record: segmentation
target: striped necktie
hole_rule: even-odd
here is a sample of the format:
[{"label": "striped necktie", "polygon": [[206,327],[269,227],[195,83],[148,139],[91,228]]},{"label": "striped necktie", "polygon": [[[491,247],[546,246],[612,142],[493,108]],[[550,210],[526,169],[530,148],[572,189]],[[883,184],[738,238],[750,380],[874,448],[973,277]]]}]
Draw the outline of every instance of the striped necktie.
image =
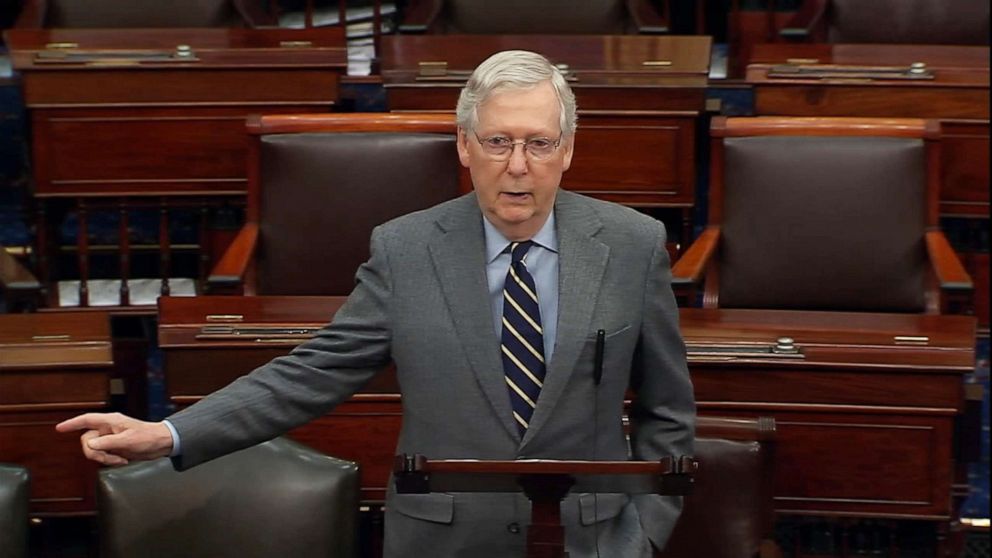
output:
[{"label": "striped necktie", "polygon": [[504,298],[502,322],[501,349],[506,382],[508,386],[514,419],[522,436],[527,429],[542,387],[545,375],[543,333],[535,283],[533,278],[526,268],[526,255],[533,243],[528,241],[510,243],[511,263],[504,285]]}]

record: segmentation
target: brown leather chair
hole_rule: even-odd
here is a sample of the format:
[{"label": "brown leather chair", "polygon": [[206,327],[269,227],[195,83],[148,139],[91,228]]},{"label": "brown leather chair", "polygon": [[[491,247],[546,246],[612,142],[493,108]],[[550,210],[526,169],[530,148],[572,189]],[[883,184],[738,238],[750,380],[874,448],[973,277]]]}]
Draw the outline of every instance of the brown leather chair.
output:
[{"label": "brown leather chair", "polygon": [[102,558],[153,558],[234,556],[240,558],[351,558],[356,555],[359,490],[359,471],[356,463],[333,458],[282,437],[180,472],[176,472],[167,458],[101,470],[97,490],[101,554]]},{"label": "brown leather chair", "polygon": [[904,119],[763,117],[739,118],[718,117],[713,120],[708,225],[672,269],[676,288],[696,285],[705,278],[704,307],[920,313],[938,313],[968,306],[973,283],[939,227],[939,125],[934,121]]},{"label": "brown leather chair", "polygon": [[779,32],[784,39],[814,42],[847,43],[893,43],[989,45],[990,20],[990,1],[984,0],[804,0],[799,11]]},{"label": "brown leather chair", "polygon": [[538,2],[531,0],[502,0],[495,2],[488,0],[410,0],[399,28],[400,33],[528,34],[586,34],[667,33],[669,29],[669,1],[665,1],[661,12],[648,0],[546,0]]},{"label": "brown leather chair", "polygon": [[278,24],[276,17],[266,9],[267,2],[262,0],[26,0],[15,24],[17,28],[185,28],[208,27],[254,27]]},{"label": "brown leather chair", "polygon": [[369,258],[369,237],[374,227],[393,218],[451,199],[469,188],[467,173],[462,172],[457,156],[454,115],[429,114],[345,113],[295,116],[275,115],[252,119],[248,125],[251,141],[246,223],[207,279],[212,294],[231,294],[243,286],[244,295],[347,295],[352,291],[356,269]]},{"label": "brown leather chair", "polygon": [[25,558],[27,554],[28,524],[29,483],[29,472],[24,466],[0,463],[0,558]]},{"label": "brown leather chair", "polygon": [[657,553],[657,558],[748,558],[775,554],[776,547],[770,538],[774,527],[773,485],[775,421],[769,417],[750,419],[699,416],[697,420],[694,456],[700,466],[695,474],[692,494],[685,497],[683,511],[664,551]]}]

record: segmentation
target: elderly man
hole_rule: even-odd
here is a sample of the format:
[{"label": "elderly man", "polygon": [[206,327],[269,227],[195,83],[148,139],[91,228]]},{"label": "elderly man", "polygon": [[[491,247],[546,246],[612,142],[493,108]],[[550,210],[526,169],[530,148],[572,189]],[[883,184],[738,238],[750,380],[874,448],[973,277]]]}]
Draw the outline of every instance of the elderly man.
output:
[{"label": "elderly man", "polygon": [[[520,459],[649,460],[692,453],[694,401],[678,326],[662,223],[627,208],[560,190],[562,176],[572,162],[576,124],[575,99],[562,75],[542,56],[522,50],[494,54],[476,69],[460,96],[457,109],[459,159],[471,171],[474,193],[382,224],[372,234],[370,259],[356,273],[356,287],[334,319],[311,340],[161,423],[149,423],[115,414],[82,415],[58,425],[60,432],[82,430],[83,452],[93,460],[112,465],[169,455],[180,470],[271,438],[323,414],[353,394],[390,361],[395,362],[405,409],[397,452],[422,454],[431,458]],[[390,557],[505,557],[523,556],[529,504],[520,494],[395,494],[387,494],[385,554]],[[677,497],[572,494],[561,504],[569,556],[646,557],[664,545],[681,508]],[[621,419],[627,390],[634,392],[629,443]]]}]

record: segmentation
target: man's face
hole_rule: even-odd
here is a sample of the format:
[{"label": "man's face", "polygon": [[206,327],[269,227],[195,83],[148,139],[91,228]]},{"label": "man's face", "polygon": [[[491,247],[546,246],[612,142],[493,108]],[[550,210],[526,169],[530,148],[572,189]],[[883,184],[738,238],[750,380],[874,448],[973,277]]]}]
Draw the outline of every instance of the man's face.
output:
[{"label": "man's face", "polygon": [[515,145],[508,159],[497,160],[484,151],[477,138],[500,136],[516,141],[525,141],[537,138],[548,138],[555,142],[561,135],[559,116],[560,108],[552,85],[548,81],[529,89],[513,89],[495,93],[477,108],[478,123],[475,130],[459,130],[458,149],[461,163],[469,169],[481,209],[490,222],[510,240],[528,239],[539,230],[552,210],[556,194],[563,172],[569,168],[572,156],[572,137],[564,137],[552,155],[545,160],[539,160],[526,153],[523,144]]}]

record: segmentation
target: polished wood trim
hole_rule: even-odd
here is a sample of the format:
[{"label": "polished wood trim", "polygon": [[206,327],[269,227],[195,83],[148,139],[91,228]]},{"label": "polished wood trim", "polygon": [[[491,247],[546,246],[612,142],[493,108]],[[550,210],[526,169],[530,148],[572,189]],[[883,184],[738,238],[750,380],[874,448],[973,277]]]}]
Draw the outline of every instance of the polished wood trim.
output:
[{"label": "polished wood trim", "polygon": [[951,290],[971,290],[974,286],[973,282],[945,235],[942,231],[930,230],[925,233],[926,246],[928,254],[940,284],[940,289]]},{"label": "polished wood trim", "polygon": [[776,437],[776,426],[775,419],[768,417],[747,418],[741,417],[723,417],[702,415],[697,417],[695,425],[696,438],[714,438],[749,441],[754,440],[765,442],[773,442]]},{"label": "polished wood trim", "polygon": [[936,138],[937,131],[925,119],[909,118],[812,117],[790,117],[758,116],[757,117],[735,118],[720,117],[714,119],[711,129],[711,134],[716,137],[728,137],[784,135],[827,136],[844,135],[923,138]]},{"label": "polished wood trim", "polygon": [[401,114],[383,113],[339,113],[253,116],[247,120],[247,131],[254,135],[313,132],[391,132],[408,133],[412,132],[435,133],[455,133],[456,126],[453,114],[444,114],[420,112],[410,112]]},{"label": "polished wood trim", "polygon": [[717,401],[697,400],[697,407],[702,410],[773,410],[779,412],[789,411],[798,412],[811,412],[831,414],[883,414],[900,415],[904,414],[944,416],[955,416],[959,412],[956,408],[933,407],[916,407],[865,405],[835,404],[814,404],[806,403],[761,401],[757,402],[733,401]]},{"label": "polished wood trim", "polygon": [[720,226],[707,226],[697,239],[691,244],[689,248],[675,263],[672,268],[673,284],[699,283],[703,276],[712,256],[718,248],[720,237]]},{"label": "polished wood trim", "polygon": [[208,277],[207,281],[209,285],[224,286],[243,281],[248,268],[257,247],[259,233],[258,222],[247,222],[242,227],[222,257],[214,267]]}]

